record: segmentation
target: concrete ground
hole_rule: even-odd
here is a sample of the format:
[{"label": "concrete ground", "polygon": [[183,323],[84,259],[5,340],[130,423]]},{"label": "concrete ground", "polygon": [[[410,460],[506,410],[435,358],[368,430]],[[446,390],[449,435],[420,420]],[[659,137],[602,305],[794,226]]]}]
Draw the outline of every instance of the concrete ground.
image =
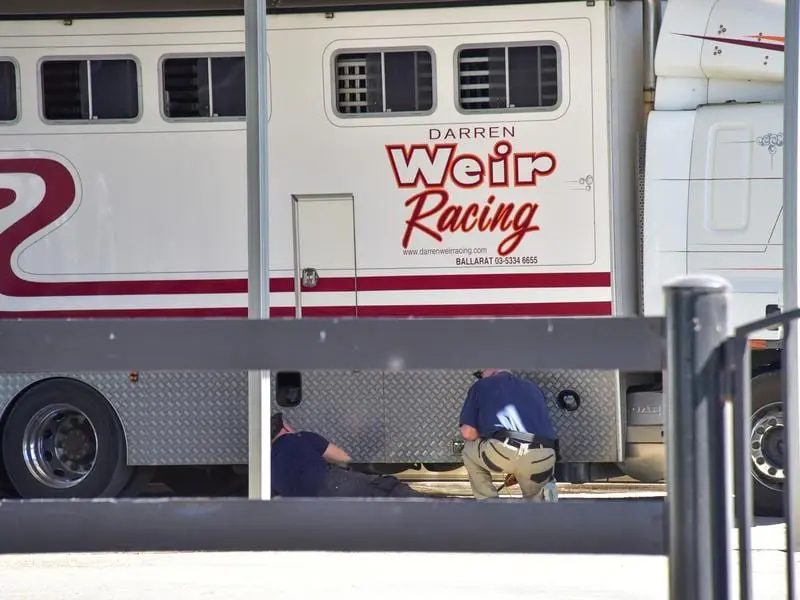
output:
[{"label": "concrete ground", "polygon": [[[667,557],[556,555],[287,553],[138,553],[132,554],[16,555],[0,557],[0,599],[8,600],[233,600],[258,598],[348,600],[416,600],[452,598],[524,598],[528,600],[604,599],[609,600],[667,600]],[[785,528],[779,521],[758,520],[753,535],[756,600],[785,599]],[[611,496],[653,496],[652,492],[596,493],[588,492],[574,495]]]}]

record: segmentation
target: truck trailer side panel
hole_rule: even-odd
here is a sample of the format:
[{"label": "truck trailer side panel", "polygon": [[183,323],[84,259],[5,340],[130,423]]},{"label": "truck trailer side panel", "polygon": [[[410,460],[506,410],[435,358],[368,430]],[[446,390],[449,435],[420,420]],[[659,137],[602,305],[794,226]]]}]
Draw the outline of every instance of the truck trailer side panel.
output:
[{"label": "truck trailer side panel", "polygon": [[[628,2],[612,7],[602,2],[592,7],[574,3],[515,5],[499,14],[491,7],[340,13],[330,20],[319,14],[271,16],[269,37],[271,257],[271,315],[276,318],[328,316],[492,317],[605,316],[635,312],[635,184],[632,178],[638,111],[639,61],[624,62],[639,42],[640,7]],[[243,119],[225,116],[237,106],[223,90],[242,77],[241,67],[224,60],[242,53],[241,19],[223,17],[148,20],[0,23],[1,43],[18,66],[24,109],[16,122],[0,130],[3,147],[0,164],[0,186],[14,192],[15,202],[0,211],[0,245],[10,266],[0,305],[4,318],[51,316],[245,316],[246,310],[245,133]],[[322,431],[364,462],[459,462],[457,416],[471,379],[467,372],[319,372],[302,372],[303,400],[299,406],[281,407],[296,426]],[[246,383],[245,374],[150,373],[71,374],[101,390],[123,422],[131,464],[242,464],[247,462]],[[618,372],[526,372],[545,389],[566,462],[613,462],[623,461],[624,409]],[[45,63],[109,58],[131,61],[139,82],[129,98],[136,117],[117,121],[76,122],[49,116],[41,91]],[[180,88],[165,89],[165,80],[208,76],[211,119],[186,119],[176,113]],[[1,377],[0,413],[37,376]],[[499,64],[506,64],[506,85],[480,78]],[[73,182],[53,197],[48,175]],[[25,172],[26,160],[39,161],[46,171]],[[414,72],[401,82],[392,74]]]}]

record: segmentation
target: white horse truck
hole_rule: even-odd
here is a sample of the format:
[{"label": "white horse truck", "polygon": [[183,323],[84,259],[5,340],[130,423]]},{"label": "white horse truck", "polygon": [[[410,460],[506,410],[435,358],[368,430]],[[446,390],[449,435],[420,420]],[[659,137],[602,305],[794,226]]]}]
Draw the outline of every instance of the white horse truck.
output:
[{"label": "white horse truck", "polygon": [[[663,314],[662,284],[683,273],[718,273],[732,281],[734,322],[757,319],[781,307],[783,4],[766,0],[670,0],[662,7],[656,0],[533,2],[370,2],[277,0],[268,19],[270,298],[272,318],[359,317],[602,317]],[[189,2],[121,0],[109,15],[102,1],[84,0],[70,16],[37,8],[37,0],[5,0],[0,23],[0,318],[107,317],[245,317],[247,304],[245,91],[243,16],[236,0],[203,2],[204,11],[182,12]],[[124,373],[0,374],[0,426],[3,478],[22,497],[89,497],[128,494],[159,471],[193,467],[208,476],[204,493],[247,466],[247,373]],[[271,403],[299,427],[317,429],[376,470],[440,472],[461,468],[458,412],[472,380],[469,371],[329,372],[274,372]],[[561,444],[560,480],[580,482],[622,473],[648,483],[665,478],[661,374],[563,370],[523,373],[544,387]],[[779,512],[784,472],[779,384],[780,332],[771,330],[753,341],[753,470],[757,513]]]}]

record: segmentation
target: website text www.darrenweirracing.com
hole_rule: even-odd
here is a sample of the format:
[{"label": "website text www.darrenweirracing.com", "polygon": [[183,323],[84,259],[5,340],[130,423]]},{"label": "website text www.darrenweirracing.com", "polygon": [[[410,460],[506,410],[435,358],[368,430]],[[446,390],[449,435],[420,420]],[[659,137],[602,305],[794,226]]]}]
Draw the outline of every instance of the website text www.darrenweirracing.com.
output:
[{"label": "website text www.darrenweirracing.com", "polygon": [[464,247],[462,248],[428,248],[406,249],[402,250],[404,255],[416,255],[420,256],[441,255],[464,255],[468,256],[479,255],[488,255],[488,248],[480,248]]},{"label": "website text www.darrenweirracing.com", "polygon": [[426,248],[404,249],[403,254],[407,256],[426,256],[449,255],[455,256],[455,266],[505,265],[535,265],[539,263],[539,256],[490,256],[488,248],[472,247],[463,247],[459,248]]},{"label": "website text www.darrenweirracing.com", "polygon": [[488,248],[472,247],[451,248],[426,248],[404,249],[403,254],[409,256],[429,256],[450,255],[455,256],[454,262],[455,266],[465,266],[488,265],[493,263],[492,258],[488,256]]}]

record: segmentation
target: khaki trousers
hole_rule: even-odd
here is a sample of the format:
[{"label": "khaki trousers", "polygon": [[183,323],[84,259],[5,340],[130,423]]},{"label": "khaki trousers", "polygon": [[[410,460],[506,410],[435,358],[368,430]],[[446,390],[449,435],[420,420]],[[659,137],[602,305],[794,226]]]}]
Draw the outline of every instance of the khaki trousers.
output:
[{"label": "khaki trousers", "polygon": [[498,492],[492,481],[492,473],[514,474],[519,484],[524,499],[535,501],[543,501],[542,490],[553,474],[556,462],[555,451],[551,449],[534,448],[528,449],[514,447],[494,439],[481,439],[466,442],[462,452],[462,456],[474,496],[479,500],[499,497]]}]

